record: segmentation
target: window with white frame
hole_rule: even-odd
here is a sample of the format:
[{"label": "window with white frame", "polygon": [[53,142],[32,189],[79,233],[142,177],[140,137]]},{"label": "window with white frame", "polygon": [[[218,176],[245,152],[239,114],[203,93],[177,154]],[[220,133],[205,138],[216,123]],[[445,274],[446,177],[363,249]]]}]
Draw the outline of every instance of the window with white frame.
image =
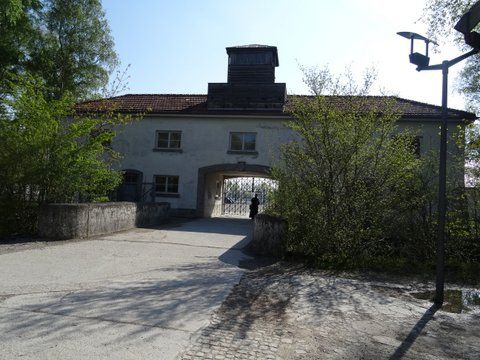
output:
[{"label": "window with white frame", "polygon": [[179,177],[177,176],[163,175],[155,175],[154,177],[155,191],[157,194],[178,194],[179,182]]},{"label": "window with white frame", "polygon": [[230,144],[229,151],[256,152],[256,133],[250,132],[230,132]]},{"label": "window with white frame", "polygon": [[156,133],[156,148],[159,149],[181,149],[181,135],[182,135],[181,131],[170,131],[158,130]]}]

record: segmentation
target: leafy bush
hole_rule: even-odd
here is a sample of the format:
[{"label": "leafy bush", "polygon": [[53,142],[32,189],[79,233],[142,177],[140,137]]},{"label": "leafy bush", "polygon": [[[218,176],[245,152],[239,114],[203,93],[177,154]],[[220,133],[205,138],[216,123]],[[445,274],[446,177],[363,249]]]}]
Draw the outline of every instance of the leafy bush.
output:
[{"label": "leafy bush", "polygon": [[74,202],[80,200],[89,201],[103,197],[121,182],[121,173],[113,169],[112,165],[118,155],[105,145],[114,136],[113,125],[129,119],[116,117],[111,114],[92,117],[75,115],[73,101],[66,95],[59,100],[48,100],[44,97],[42,82],[28,77],[11,86],[14,90],[11,97],[1,100],[3,110],[0,114],[0,234],[16,232],[31,232],[35,229],[36,210],[39,204],[54,202]]},{"label": "leafy bush", "polygon": [[[274,192],[269,212],[287,219],[288,227],[286,250],[323,266],[377,269],[413,266],[417,269],[431,268],[436,256],[438,171],[436,167],[438,160],[434,152],[418,158],[414,152],[411,132],[399,131],[397,124],[398,117],[389,103],[381,104],[381,109],[373,107],[366,97],[342,97],[342,106],[331,106],[339,100],[335,97],[316,96],[308,98],[297,98],[292,107],[292,121],[287,125],[297,133],[297,140],[285,145],[282,150],[282,161],[273,171],[273,176],[279,183],[278,190]],[[449,210],[447,216],[447,257],[454,268],[463,269],[465,264],[480,264],[479,218],[471,215],[480,213],[480,193],[473,189],[467,194],[464,189],[453,188],[453,182],[449,187]]]},{"label": "leafy bush", "polygon": [[[273,211],[288,219],[289,227],[288,250],[311,256],[324,258],[329,261],[348,262],[371,256],[389,256],[413,245],[418,249],[420,244],[408,244],[410,237],[418,228],[416,223],[423,220],[411,216],[422,204],[421,186],[418,175],[421,170],[421,161],[414,155],[411,133],[399,133],[396,127],[398,117],[388,104],[383,104],[381,110],[365,103],[369,98],[355,97],[344,97],[342,107],[330,105],[336,98],[317,96],[306,99],[298,98],[293,105],[293,120],[288,124],[299,136],[298,140],[284,146],[282,153],[283,165],[274,169],[274,176],[281,186],[275,194]],[[421,251],[428,253],[432,245],[428,240]],[[390,240],[394,238],[403,244],[399,246]]]},{"label": "leafy bush", "polygon": [[[267,210],[271,214],[286,218],[288,225],[286,251],[323,267],[350,268],[397,271],[429,272],[435,267],[438,214],[437,210],[438,186],[438,152],[422,153],[422,158],[415,157],[412,139],[417,134],[398,130],[399,115],[394,112],[394,104],[373,102],[367,96],[375,79],[375,69],[367,69],[361,81],[357,82],[349,69],[338,76],[327,68],[303,68],[304,80],[313,97],[297,97],[291,106],[293,120],[287,125],[297,133],[297,140],[283,146],[281,160],[271,175],[279,182],[279,188],[272,194],[273,201]],[[462,279],[480,281],[480,276],[474,269],[480,269],[480,194],[478,190],[466,192],[458,177],[452,176],[448,183],[447,244],[446,248],[449,265]],[[464,149],[469,166],[467,172],[469,178],[480,180],[480,133],[478,124],[467,127],[466,135],[463,127],[449,135],[460,150]],[[457,175],[464,160],[457,158],[449,163],[448,173]]]}]

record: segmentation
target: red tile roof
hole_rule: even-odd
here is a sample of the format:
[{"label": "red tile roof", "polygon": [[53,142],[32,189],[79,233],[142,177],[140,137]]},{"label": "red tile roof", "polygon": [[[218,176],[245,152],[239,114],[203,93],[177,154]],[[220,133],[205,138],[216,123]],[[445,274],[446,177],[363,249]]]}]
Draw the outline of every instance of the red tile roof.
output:
[{"label": "red tile roof", "polygon": [[206,110],[206,105],[207,95],[165,94],[128,94],[110,98],[82,102],[76,105],[77,111],[86,112],[92,112],[103,111],[112,109],[119,112],[123,112],[134,113],[138,112],[145,113],[178,113],[204,111]]},{"label": "red tile roof", "polygon": [[[311,98],[311,96],[288,96],[286,105],[283,111],[239,110],[209,110],[207,107],[207,95],[189,94],[128,94],[109,98],[82,102],[76,105],[77,112],[86,113],[92,113],[105,112],[106,110],[124,113],[163,114],[219,115],[229,114],[236,115],[271,115],[288,116],[288,105],[294,97],[298,97],[306,99]],[[386,100],[393,101],[395,107],[404,118],[441,118],[441,107],[416,101],[390,96],[366,96],[367,103],[376,108],[381,109]],[[449,109],[449,118],[453,119],[474,121],[476,118],[475,114],[461,110]],[[326,96],[327,101],[336,107],[342,107],[345,103],[347,97],[339,96]]]}]

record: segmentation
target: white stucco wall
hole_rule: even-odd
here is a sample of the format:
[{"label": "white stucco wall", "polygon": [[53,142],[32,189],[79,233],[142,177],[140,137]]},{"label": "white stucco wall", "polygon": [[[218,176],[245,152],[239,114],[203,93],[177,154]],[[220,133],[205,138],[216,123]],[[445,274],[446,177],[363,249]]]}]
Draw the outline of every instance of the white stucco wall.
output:
[{"label": "white stucco wall", "polygon": [[[280,118],[230,118],[222,117],[214,118],[198,117],[146,116],[141,120],[130,124],[120,131],[112,143],[113,148],[121,153],[123,157],[120,165],[121,169],[134,169],[143,171],[143,182],[153,182],[154,175],[174,175],[179,176],[179,197],[157,198],[157,201],[167,201],[171,203],[172,208],[196,209],[198,169],[205,166],[220,164],[244,162],[248,164],[271,166],[278,160],[280,145],[290,140],[293,133],[283,125],[284,119]],[[256,147],[257,155],[243,154],[227,154],[229,148],[230,132],[256,132]],[[155,143],[155,135],[157,130],[178,130],[182,132],[182,153],[154,151]]]},{"label": "white stucco wall", "polygon": [[[195,209],[197,205],[197,190],[198,168],[218,164],[234,164],[241,162],[272,167],[279,159],[279,147],[294,137],[293,132],[284,126],[285,118],[219,117],[165,116],[155,116],[151,115],[130,124],[120,131],[112,143],[113,148],[121,153],[123,157],[120,164],[120,169],[135,169],[143,172],[143,182],[153,182],[155,175],[170,175],[179,176],[179,197],[157,197],[155,201],[169,201],[172,208]],[[421,150],[422,154],[439,147],[439,121],[430,121],[406,120],[399,123],[400,129],[414,129],[421,138]],[[257,132],[256,143],[257,155],[228,153],[230,132]],[[177,130],[182,132],[181,146],[182,152],[168,152],[154,151],[157,130]],[[463,181],[463,159],[457,156],[460,166],[455,175],[456,181]],[[215,181],[222,178],[215,177],[208,180],[205,191],[214,191]],[[205,204],[213,209],[215,204],[214,198],[205,198]],[[448,144],[450,152],[458,154],[457,148],[452,141]],[[456,124],[451,124],[450,130],[457,131]]]}]

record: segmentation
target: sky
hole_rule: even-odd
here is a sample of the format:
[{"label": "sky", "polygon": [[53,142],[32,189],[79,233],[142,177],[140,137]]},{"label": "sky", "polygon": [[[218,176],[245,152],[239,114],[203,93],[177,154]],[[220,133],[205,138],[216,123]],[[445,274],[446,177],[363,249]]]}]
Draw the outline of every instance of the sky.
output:
[{"label": "sky", "polygon": [[[155,93],[206,94],[208,82],[227,82],[227,62],[226,47],[249,44],[277,45],[280,65],[276,70],[276,82],[286,82],[288,94],[307,94],[308,90],[302,81],[300,66],[329,66],[332,71],[339,75],[348,66],[360,78],[365,68],[373,66],[379,73],[374,95],[381,89],[389,94],[437,105],[441,105],[441,71],[417,72],[408,59],[410,48],[409,41],[395,34],[399,31],[413,31],[426,35],[426,26],[420,21],[425,3],[420,0],[251,0],[102,0],[123,69],[128,65],[128,89],[122,93]],[[461,68],[460,64],[450,70],[450,82],[449,107],[462,109],[466,106],[461,96],[454,91],[456,75]],[[431,53],[431,64],[453,58],[461,53],[455,47],[441,44],[437,53]],[[418,50],[423,52],[424,44],[418,43]]]}]

